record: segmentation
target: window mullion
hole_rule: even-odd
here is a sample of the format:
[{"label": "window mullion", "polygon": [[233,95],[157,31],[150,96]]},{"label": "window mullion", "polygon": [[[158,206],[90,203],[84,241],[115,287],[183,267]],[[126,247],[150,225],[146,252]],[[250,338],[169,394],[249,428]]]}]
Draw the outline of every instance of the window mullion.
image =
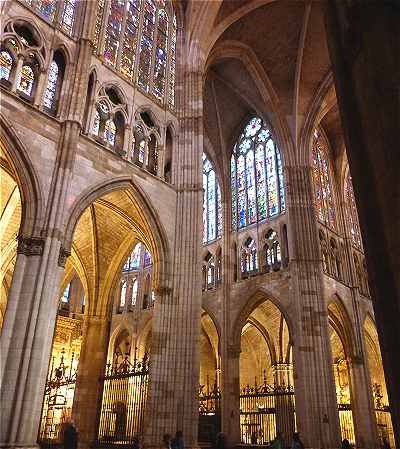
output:
[{"label": "window mullion", "polygon": [[115,67],[117,71],[120,71],[120,67],[123,49],[124,45],[127,16],[127,2],[130,0],[125,0],[124,7],[124,15],[121,26],[121,34],[119,40],[119,45],[118,52],[116,60],[116,64]]},{"label": "window mullion", "polygon": [[265,190],[264,195],[265,193],[266,207],[266,218],[270,218],[269,203],[269,196],[268,175],[268,167],[266,155],[266,149],[267,143],[270,138],[264,143],[263,148],[263,154],[264,170],[265,186]]},{"label": "window mullion", "polygon": [[137,80],[140,62],[141,43],[142,39],[143,28],[144,18],[145,4],[145,0],[144,0],[140,2],[140,7],[141,9],[139,15],[139,19],[137,40],[134,71],[133,82],[137,88]]},{"label": "window mullion", "polygon": [[277,147],[275,141],[274,142],[274,150],[275,170],[275,176],[277,189],[278,207],[278,213],[281,213],[281,202],[280,187],[279,170],[277,154]]},{"label": "window mullion", "polygon": [[253,156],[253,171],[254,175],[255,193],[255,199],[256,217],[256,221],[258,224],[259,219],[258,200],[258,179],[257,175],[256,158],[256,150],[254,141],[252,142]]},{"label": "window mullion", "polygon": [[156,12],[156,18],[154,32],[152,53],[150,70],[149,83],[149,92],[152,96],[153,94],[154,75],[155,67],[155,57],[157,45],[157,41],[159,32],[159,11],[160,11],[157,7]]}]

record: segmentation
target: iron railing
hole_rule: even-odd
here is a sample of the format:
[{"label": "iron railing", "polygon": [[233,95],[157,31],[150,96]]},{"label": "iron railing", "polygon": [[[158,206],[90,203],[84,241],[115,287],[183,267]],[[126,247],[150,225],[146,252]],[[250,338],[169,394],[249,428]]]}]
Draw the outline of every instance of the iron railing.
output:
[{"label": "iron railing", "polygon": [[136,436],[140,436],[143,431],[143,424],[148,391],[149,377],[149,359],[147,353],[141,361],[136,359],[131,363],[127,357],[119,364],[108,364],[106,370],[105,376],[99,380],[103,383],[103,393],[99,423],[97,445],[130,445]]},{"label": "iron railing", "polygon": [[289,446],[293,433],[296,427],[294,389],[291,385],[272,386],[268,385],[265,378],[263,384],[257,386],[257,379],[253,387],[247,386],[242,389],[240,396],[240,413],[241,441],[243,444],[264,445],[272,441],[276,436],[279,431],[282,435],[286,446]]}]

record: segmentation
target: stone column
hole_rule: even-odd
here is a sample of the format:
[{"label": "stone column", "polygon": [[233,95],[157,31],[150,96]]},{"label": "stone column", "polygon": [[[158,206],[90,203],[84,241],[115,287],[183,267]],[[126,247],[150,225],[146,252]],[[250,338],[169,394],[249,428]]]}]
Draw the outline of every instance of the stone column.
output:
[{"label": "stone column", "polygon": [[376,428],[376,421],[373,400],[367,371],[366,360],[359,357],[348,358],[348,364],[350,379],[350,384],[351,402],[354,425],[356,442],[357,448],[364,449],[370,449],[378,447]]},{"label": "stone column", "polygon": [[234,447],[241,443],[240,426],[240,353],[241,351],[239,346],[230,346],[228,345],[225,353],[222,354],[222,364],[223,368],[222,379],[222,431],[228,436],[230,447]]},{"label": "stone column", "polygon": [[400,232],[400,186],[398,174],[400,163],[399,102],[400,54],[400,9],[395,1],[371,2],[335,0],[327,3],[326,18],[328,46],[333,70],[336,91],[354,189],[365,246],[370,287],[378,330],[394,431],[397,446],[400,447],[400,358],[397,351],[400,346],[400,328],[395,317],[400,317]]},{"label": "stone column", "polygon": [[[198,343],[200,336],[201,314],[201,256],[202,166],[203,135],[202,122],[202,73],[186,71],[181,98],[178,104],[178,115],[180,122],[180,133],[176,150],[177,170],[176,182],[177,192],[176,227],[176,242],[172,256],[173,264],[167,267],[168,277],[161,278],[155,302],[154,310],[150,374],[150,386],[147,410],[145,444],[154,447],[161,447],[163,434],[182,430],[186,447],[193,447],[197,446],[198,417],[199,351]],[[172,288],[163,280],[172,277],[170,273],[174,274]]]},{"label": "stone column", "polygon": [[102,397],[102,385],[99,381],[100,377],[104,374],[106,366],[110,326],[110,322],[106,317],[96,316],[86,316],[83,325],[83,332],[82,345],[79,360],[77,377],[72,410],[72,417],[79,433],[79,448],[88,449],[97,437],[97,426]]},{"label": "stone column", "polygon": [[290,263],[293,279],[292,284],[294,317],[298,317],[294,323],[294,377],[296,400],[296,414],[298,430],[301,432],[303,441],[307,448],[340,448],[340,433],[334,380],[331,362],[331,350],[328,330],[327,307],[323,291],[322,268],[319,252],[318,234],[312,199],[311,172],[309,167],[285,167],[289,221],[293,250]]},{"label": "stone column", "polygon": [[58,292],[62,268],[58,264],[60,245],[59,241],[53,238],[46,238],[20,237],[17,253],[17,259],[9,295],[1,338],[1,417],[1,434],[0,447],[14,448],[19,447],[36,447],[42,404],[58,304]]}]

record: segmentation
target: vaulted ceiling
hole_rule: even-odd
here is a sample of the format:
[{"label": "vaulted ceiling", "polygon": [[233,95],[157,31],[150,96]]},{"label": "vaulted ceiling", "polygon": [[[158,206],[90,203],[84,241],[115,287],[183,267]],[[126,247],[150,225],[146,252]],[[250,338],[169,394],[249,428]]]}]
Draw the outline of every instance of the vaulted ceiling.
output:
[{"label": "vaulted ceiling", "polygon": [[88,304],[91,313],[105,313],[106,309],[110,303],[110,293],[119,277],[122,266],[136,241],[142,241],[154,256],[154,260],[157,264],[155,244],[150,226],[143,212],[135,200],[131,192],[127,190],[119,190],[107,194],[93,202],[82,214],[75,229],[71,253],[66,265],[63,286],[76,270],[85,289],[85,294],[88,299]]},{"label": "vaulted ceiling", "polygon": [[[217,2],[204,2],[204,14],[210,19],[201,27],[195,28],[207,59],[207,70],[204,82],[204,123],[207,143],[206,148],[215,162],[220,159],[227,165],[232,147],[241,127],[250,115],[256,113],[265,117],[274,126],[284,123],[294,143],[298,139],[320,87],[325,82],[332,83],[324,22],[324,2],[317,1],[267,0],[225,0]],[[335,158],[343,148],[341,125],[333,87],[334,100],[319,118],[329,139]]]}]

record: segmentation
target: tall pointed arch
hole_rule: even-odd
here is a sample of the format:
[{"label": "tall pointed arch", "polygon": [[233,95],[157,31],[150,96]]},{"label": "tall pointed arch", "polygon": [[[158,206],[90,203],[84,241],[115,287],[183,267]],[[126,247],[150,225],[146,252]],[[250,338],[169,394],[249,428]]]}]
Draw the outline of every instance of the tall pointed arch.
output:
[{"label": "tall pointed arch", "polygon": [[334,200],[333,187],[330,164],[329,160],[327,143],[319,130],[315,129],[313,134],[312,151],[312,173],[314,189],[314,201],[316,214],[319,221],[331,229],[336,229],[336,214]]},{"label": "tall pointed arch", "polygon": [[359,221],[356,203],[355,200],[353,187],[351,175],[349,170],[347,170],[344,187],[345,203],[346,224],[353,244],[359,249],[362,249],[362,242]]},{"label": "tall pointed arch", "polygon": [[262,119],[258,117],[253,117],[244,128],[234,147],[231,158],[232,219],[232,229],[239,229],[260,221],[277,215],[285,211],[285,203],[284,182],[281,155],[269,129]]},{"label": "tall pointed arch", "polygon": [[203,243],[206,244],[222,236],[222,212],[221,189],[213,166],[205,154],[203,152]]}]

